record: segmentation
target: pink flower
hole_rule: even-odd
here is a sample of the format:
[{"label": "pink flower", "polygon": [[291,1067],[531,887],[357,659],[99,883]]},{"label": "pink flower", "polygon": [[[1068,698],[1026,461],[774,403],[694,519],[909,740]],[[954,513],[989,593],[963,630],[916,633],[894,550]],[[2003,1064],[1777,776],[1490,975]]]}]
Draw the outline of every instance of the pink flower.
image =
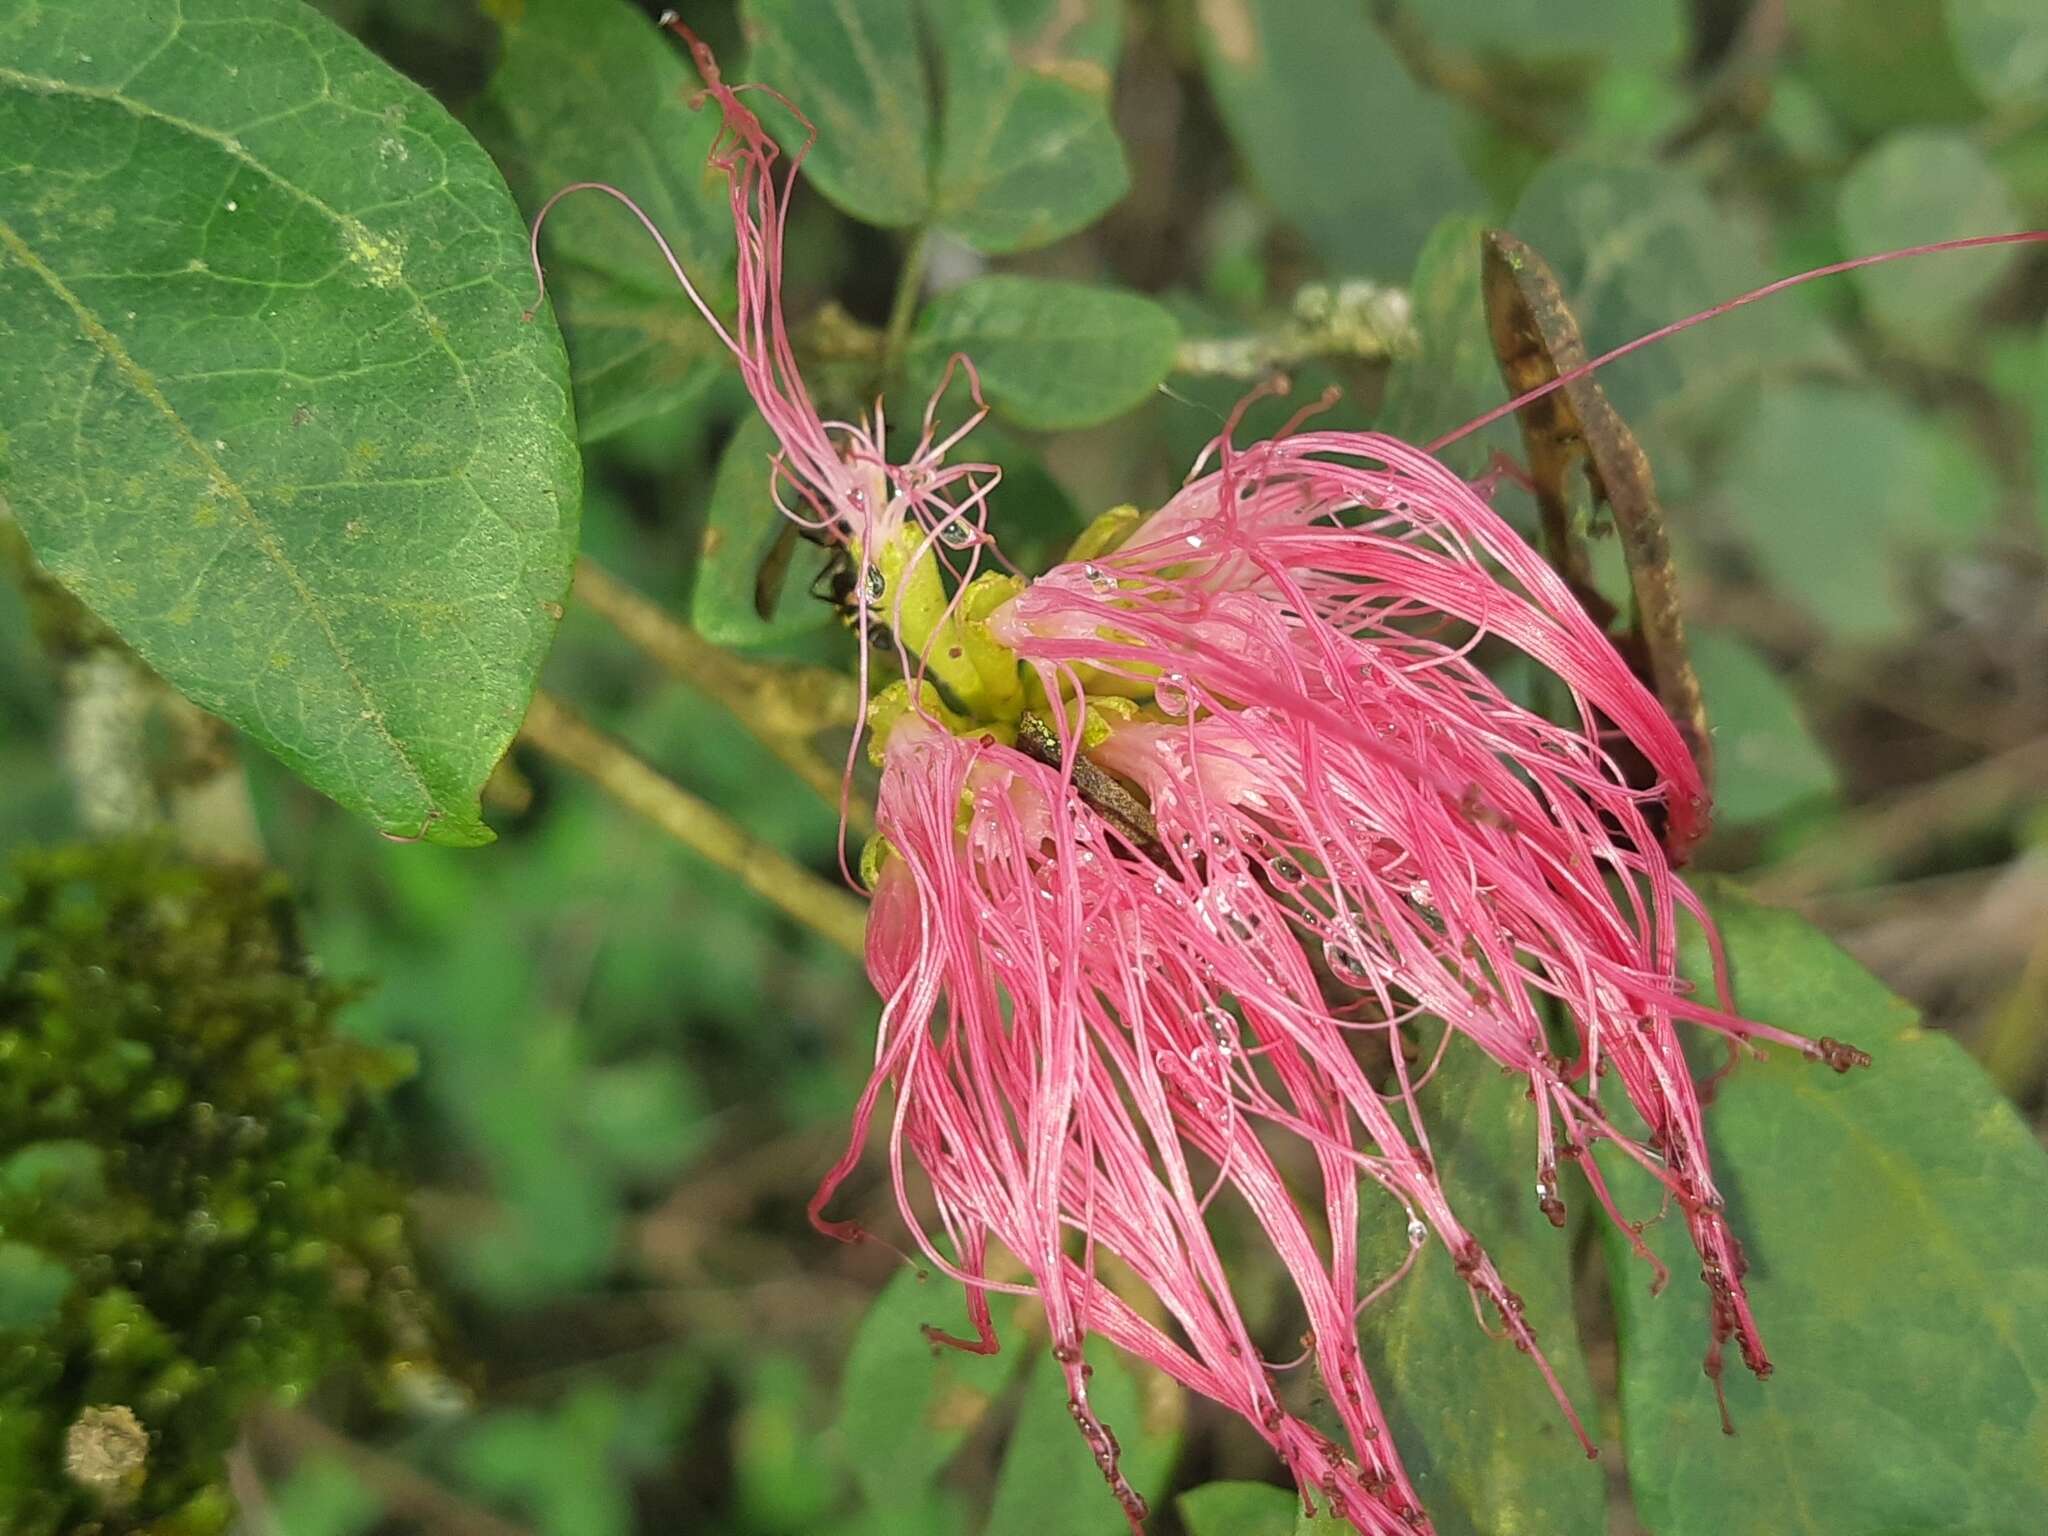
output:
[{"label": "pink flower", "polygon": [[[1080,1339],[1097,1331],[1247,1418],[1293,1470],[1365,1532],[1408,1530],[1422,1519],[1356,1348],[1354,1318],[1391,1276],[1356,1273],[1360,1221],[1404,1220],[1417,1248],[1434,1232],[1475,1294],[1564,1399],[1514,1296],[1437,1184],[1412,1075],[1392,1031],[1423,1015],[1525,1077],[1538,1106],[1533,1198],[1561,1225],[1560,1159],[1577,1163],[1593,1194],[1649,1258],[1586,1152],[1606,1139],[1648,1168],[1686,1215],[1711,1292],[1713,1353],[1732,1335],[1753,1370],[1769,1370],[1708,1160],[1697,1097],[1673,1024],[1687,1019],[1736,1039],[1772,1039],[1846,1065],[1854,1053],[1743,1020],[1691,995],[1674,974],[1678,914],[1708,922],[1652,835],[1645,811],[1662,803],[1682,837],[1698,834],[1705,795],[1677,732],[1557,579],[1463,481],[1416,449],[1377,434],[1302,434],[1226,455],[1222,469],[1192,482],[1116,553],[1055,569],[992,614],[986,627],[1030,668],[1056,727],[1020,748],[911,717],[889,731],[877,823],[888,842],[870,925],[869,970],[885,1001],[877,1064],[846,1155],[819,1192],[818,1210],[854,1165],[885,1086],[894,1092],[890,1153],[899,1203],[930,1259],[968,1282],[987,1347],[984,1257],[991,1237],[1021,1261],[1043,1299],[1080,1419],[1128,1509],[1109,1441],[1088,1412]],[[1256,1216],[1309,1316],[1316,1368],[1348,1433],[1341,1449],[1287,1413],[1249,1336],[1204,1218],[1226,1187]],[[1512,702],[1470,657],[1487,637],[1518,647],[1566,684],[1581,724],[1567,730]],[[1098,1253],[1113,1254],[1150,1289],[1176,1328],[1163,1332],[1091,1277]],[[1598,737],[1606,720],[1665,775],[1656,791],[1631,790]],[[1279,1131],[1299,1138],[1317,1171],[1306,1184],[1270,1152]],[[1616,1123],[1599,1090],[1611,1077],[1649,1131],[1640,1141]],[[925,1227],[906,1163],[920,1167],[956,1264]],[[1563,1003],[1571,1048],[1553,1051],[1541,1014],[1548,999]],[[1358,1048],[1376,1038],[1389,1078],[1368,1072]]]},{"label": "pink flower", "polygon": [[[897,635],[904,680],[876,700],[881,776],[867,967],[883,1002],[874,1067],[846,1150],[812,1203],[825,1230],[858,1235],[824,1213],[886,1111],[890,1170],[903,1217],[931,1262],[966,1282],[975,1338],[942,1342],[993,1351],[990,1293],[1023,1290],[1041,1298],[1077,1421],[1135,1528],[1145,1512],[1090,1401],[1082,1340],[1098,1333],[1243,1416],[1303,1487],[1369,1534],[1428,1529],[1357,1348],[1356,1317],[1437,1238],[1478,1299],[1571,1411],[1514,1294],[1443,1193],[1416,1097],[1446,1049],[1477,1049],[1528,1080],[1537,1113],[1531,1197],[1562,1225],[1565,1162],[1653,1266],[1589,1152],[1604,1140],[1648,1170],[1685,1216],[1710,1290],[1710,1370],[1730,1338],[1759,1375],[1770,1369],[1717,1190],[1677,1023],[1790,1045],[1845,1069],[1859,1054],[1739,1018],[1720,975],[1713,999],[1697,997],[1675,972],[1680,917],[1714,930],[1651,826],[1681,855],[1706,830],[1706,790],[1677,730],[1558,579],[1471,487],[1423,451],[1383,435],[1308,431],[1239,449],[1220,439],[1215,464],[1111,549],[1024,583],[975,575],[993,469],[944,462],[966,429],[941,439],[931,409],[909,463],[886,462],[883,421],[821,422],[798,375],[778,301],[782,211],[794,172],[700,44],[689,40],[726,128],[713,162],[729,174],[739,242],[739,319],[723,336],[781,444],[790,515],[849,544],[862,562],[857,598]],[[1312,1360],[1345,1432],[1340,1446],[1289,1413],[1242,1316],[1208,1216],[1225,1191],[1254,1217],[1306,1311]],[[1575,723],[1557,725],[1510,699],[1474,660],[1481,645],[1517,649],[1562,686]],[[1361,1225],[1403,1222],[1411,1251],[1395,1274],[1358,1273]],[[1434,1060],[1412,1069],[1398,1031],[1440,1019]],[[1630,787],[1614,760],[1624,742],[1656,770],[1654,787]],[[1097,1278],[1109,1257],[1153,1298],[1143,1307]],[[990,1275],[991,1242],[1015,1257],[1029,1284]]]}]

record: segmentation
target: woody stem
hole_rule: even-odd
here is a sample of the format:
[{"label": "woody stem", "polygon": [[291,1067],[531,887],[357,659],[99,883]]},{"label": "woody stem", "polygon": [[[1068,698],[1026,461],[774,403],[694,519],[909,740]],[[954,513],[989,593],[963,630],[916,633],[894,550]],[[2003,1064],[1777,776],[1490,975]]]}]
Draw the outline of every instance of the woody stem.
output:
[{"label": "woody stem", "polygon": [[929,250],[929,232],[921,228],[913,238],[905,256],[885,330],[882,362],[884,379],[892,378],[900,365],[922,292]]},{"label": "woody stem", "polygon": [[[710,642],[586,556],[577,562],[573,592],[577,603],[612,626],[629,643],[677,679],[721,705],[770,752],[836,810],[842,803],[842,773],[811,745],[814,733],[851,726],[859,715],[859,686],[853,678],[824,668],[756,662],[737,657]],[[845,803],[849,824],[862,836],[872,830],[872,811],[850,794]]]},{"label": "woody stem", "polygon": [[522,741],[589,778],[605,793],[711,863],[736,877],[744,886],[857,959],[864,954],[865,909],[857,899],[796,863],[780,850],[742,830],[717,809],[667,778],[623,743],[590,725],[564,703],[543,691],[536,694],[520,734]]}]

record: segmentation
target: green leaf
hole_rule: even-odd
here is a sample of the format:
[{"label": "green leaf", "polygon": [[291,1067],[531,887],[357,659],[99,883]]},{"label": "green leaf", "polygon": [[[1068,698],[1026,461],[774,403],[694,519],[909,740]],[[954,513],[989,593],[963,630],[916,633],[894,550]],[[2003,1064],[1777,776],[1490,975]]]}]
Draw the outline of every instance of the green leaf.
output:
[{"label": "green leaf", "polygon": [[1786,8],[1803,51],[1799,67],[1840,118],[1864,133],[1874,134],[1904,123],[1959,122],[1975,116],[1979,107],[1961,71],[1943,14],[1943,0],[1788,0]]},{"label": "green leaf", "polygon": [[1705,692],[1713,736],[1715,767],[1715,814],[1722,823],[1741,824],[1769,820],[1809,801],[1833,795],[1838,787],[1834,766],[1813,735],[1792,692],[1764,658],[1737,637],[1724,631],[1694,628],[1689,635],[1691,656]]},{"label": "green leaf", "polygon": [[76,1282],[72,1272],[61,1263],[36,1248],[23,1243],[0,1239],[0,1334],[37,1329],[55,1317]]},{"label": "green leaf", "polygon": [[934,1478],[983,1418],[1023,1358],[1024,1343],[1012,1338],[998,1354],[987,1357],[931,1344],[921,1330],[926,1323],[959,1337],[972,1337],[965,1318],[963,1288],[948,1278],[925,1280],[907,1269],[893,1278],[866,1313],[847,1356],[840,1394],[837,1437],[848,1470],[870,1505],[900,1509],[920,1502]]},{"label": "green leaf", "polygon": [[[1122,1526],[1123,1516],[1068,1408],[1068,1387],[1064,1371],[1043,1347],[1023,1392],[1019,1413],[998,1476],[995,1498],[983,1536],[1046,1536],[1051,1533],[1107,1532]],[[1102,1340],[1091,1340],[1084,1350],[1094,1372],[1088,1384],[1091,1407],[1121,1445],[1120,1472],[1142,1498],[1154,1499],[1164,1486],[1180,1441],[1181,1389],[1148,1368],[1137,1366]]]},{"label": "green leaf", "polygon": [[[1974,143],[1961,132],[1910,130],[1891,134],[1860,159],[1839,187],[1839,211],[1845,249],[1855,253],[1872,253],[1953,238],[2017,229],[2021,221],[2004,181]],[[1950,252],[1859,270],[1852,274],[1876,321],[1893,336],[1923,350],[1946,350],[1972,330],[1973,312],[2020,258],[2012,246],[1979,250]]]},{"label": "green leaf", "polygon": [[978,278],[935,299],[920,316],[907,356],[914,395],[936,388],[952,355],[964,354],[977,368],[986,398],[996,412],[1020,426],[1044,430],[1080,427],[1111,419],[1145,402],[1170,371],[1180,334],[1178,324],[1164,308],[1142,296],[1098,286],[1007,275]]},{"label": "green leaf", "polygon": [[0,25],[0,349],[0,484],[42,562],[182,692],[233,722],[310,782],[390,833],[454,844],[486,842],[479,789],[519,724],[568,587],[580,496],[564,355],[551,322],[521,318],[530,298],[522,224],[491,161],[434,101],[297,0],[194,0],[175,8],[99,0],[56,8],[7,5]]},{"label": "green leaf", "polygon": [[[906,0],[832,0],[822,5],[783,0],[747,0],[746,19],[755,51],[749,70],[781,92],[816,126],[817,140],[804,171],[827,199],[859,220],[889,228],[933,223],[981,251],[1007,253],[1044,245],[1092,221],[1128,189],[1128,172],[1108,107],[1120,22],[1117,8],[1105,0],[959,0],[920,9]],[[787,148],[801,145],[805,133],[785,109],[771,103],[760,109]],[[929,27],[931,82],[919,26]],[[934,124],[933,96],[944,105]]]},{"label": "green leaf", "polygon": [[[1760,286],[1776,276],[1756,253],[1763,243],[1738,212],[1717,204],[1702,179],[1667,164],[1561,155],[1531,179],[1509,227],[1551,264],[1593,355]],[[1780,298],[1736,311],[1637,354],[1599,375],[1602,386],[1647,447],[1666,495],[1682,491],[1682,464],[1661,424],[1746,398],[1760,372],[1770,367],[1832,359],[1840,350],[1800,300]]]},{"label": "green leaf", "polygon": [[1292,1536],[1302,1503],[1294,1492],[1266,1483],[1243,1481],[1219,1481],[1201,1485],[1177,1496],[1174,1506],[1189,1536]]},{"label": "green leaf", "polygon": [[[498,63],[487,91],[468,115],[530,218],[561,188],[582,180],[609,183],[633,199],[668,241],[707,301],[723,313],[733,302],[734,238],[724,179],[705,166],[719,124],[716,110],[688,106],[699,81],[675,44],[627,0],[528,0],[506,13]],[[723,364],[724,348],[681,290],[659,249],[626,209],[599,192],[571,195],[549,213],[542,240],[551,297],[569,346],[581,438],[596,441],[695,398]]]},{"label": "green leaf", "polygon": [[0,1193],[73,1203],[104,1199],[106,1150],[89,1142],[65,1138],[31,1142],[0,1161]]},{"label": "green leaf", "polygon": [[[1363,1356],[1418,1494],[1441,1536],[1492,1536],[1512,1510],[1521,1530],[1566,1532],[1600,1530],[1607,1495],[1601,1470],[1584,1453],[1532,1360],[1480,1327],[1468,1287],[1441,1242],[1431,1240],[1406,1278],[1364,1313],[1359,1331]],[[1573,1320],[1569,1239],[1541,1213],[1535,1193],[1536,1123],[1525,1080],[1505,1076],[1491,1061],[1459,1040],[1418,1098],[1448,1202],[1527,1304],[1526,1317],[1580,1414],[1591,1415],[1595,1403]],[[1405,1211],[1388,1199],[1366,1209],[1360,1272],[1367,1287],[1394,1273],[1411,1251]]]},{"label": "green leaf", "polygon": [[[1663,1298],[1650,1298],[1643,1267],[1608,1233],[1619,1317],[1622,1407],[1631,1483],[1646,1526],[1665,1536],[1884,1536],[1937,1531],[2009,1536],[2036,1530],[2048,1497],[2048,1445],[2039,1406],[2048,1387],[2048,1157],[2023,1123],[1953,1039],[1918,1028],[1911,1009],[1798,917],[1763,907],[1723,882],[1706,890],[1733,963],[1738,1006],[1747,1016],[1852,1042],[1871,1052],[1872,1067],[1840,1078],[1786,1050],[1738,1067],[1705,1116],[1718,1179],[1749,1260],[1751,1295],[1777,1370],[1760,1384],[1731,1363],[1726,1388],[1737,1435],[1722,1435],[1712,1387],[1700,1374],[1707,1308],[1681,1220],[1668,1217],[1645,1234],[1679,1277]],[[1659,1203],[1646,1175],[1603,1157],[1624,1208],[1649,1215]],[[1691,975],[1707,974],[1701,945],[1691,945]]]},{"label": "green leaf", "polygon": [[[804,163],[804,175],[834,204],[864,222],[888,228],[921,224],[931,211],[930,152],[931,110],[911,0],[745,0],[746,35],[753,49],[748,74],[780,91],[816,128],[817,139]],[[789,149],[802,145],[804,134],[785,109],[764,96],[749,100]]]},{"label": "green leaf", "polygon": [[[1507,397],[1487,325],[1481,290],[1481,238],[1487,223],[1476,217],[1461,214],[1445,220],[1427,237],[1409,284],[1417,349],[1395,360],[1388,374],[1381,429],[1413,442],[1427,442],[1501,403]],[[1510,420],[1447,448],[1445,461],[1467,474],[1480,472],[1496,449],[1520,454],[1519,434]]]},{"label": "green leaf", "polygon": [[1576,57],[1649,65],[1673,63],[1687,43],[1689,32],[1684,8],[1670,0],[1583,0],[1564,7],[1545,0],[1433,0],[1416,12],[1432,42],[1512,56],[1518,61]]},{"label": "green leaf", "polygon": [[691,624],[706,638],[722,646],[748,649],[773,644],[831,623],[833,610],[808,592],[828,556],[823,548],[798,538],[789,547],[788,570],[771,618],[763,621],[755,606],[757,579],[763,565],[789,528],[772,495],[770,462],[779,445],[766,423],[751,413],[742,420],[722,454],[712,491],[691,600]]},{"label": "green leaf", "polygon": [[1090,223],[1128,190],[1129,179],[1121,145],[1108,113],[1119,20],[1116,6],[1091,0],[952,0],[929,10],[944,75],[944,104],[935,174],[935,209],[940,226],[978,250],[1000,254],[1041,246]]},{"label": "green leaf", "polygon": [[1205,71],[1234,141],[1274,208],[1308,237],[1327,264],[1345,272],[1386,276],[1408,271],[1428,231],[1450,213],[1479,209],[1485,199],[1455,150],[1452,107],[1412,82],[1356,0],[1200,0],[1198,37]]},{"label": "green leaf", "polygon": [[1972,83],[1988,101],[2024,107],[2034,105],[2048,95],[2048,13],[2034,0],[1946,0],[1948,28],[1956,54]]},{"label": "green leaf", "polygon": [[1781,589],[1800,598],[1832,631],[1852,640],[1879,639],[1897,632],[1910,618],[1906,579],[1934,556],[1961,549],[1996,517],[1995,493],[1989,472],[1957,433],[1906,410],[1889,393],[1791,384],[1762,394],[1752,423],[1733,447],[1720,490],[1726,515],[1763,569]]}]

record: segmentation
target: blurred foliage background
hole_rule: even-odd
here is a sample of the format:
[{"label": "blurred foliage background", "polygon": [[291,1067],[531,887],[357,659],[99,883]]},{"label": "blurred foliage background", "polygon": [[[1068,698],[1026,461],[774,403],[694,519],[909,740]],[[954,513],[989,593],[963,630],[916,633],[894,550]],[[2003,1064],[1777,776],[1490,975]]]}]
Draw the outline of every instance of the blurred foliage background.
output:
[{"label": "blurred foliage background", "polygon": [[[1433,438],[1503,397],[1478,305],[1478,231],[1500,224],[1548,257],[1596,350],[1796,269],[1887,246],[2048,224],[2048,10],[2016,0],[1192,0],[749,3],[683,6],[735,79],[766,78],[816,115],[824,133],[790,221],[788,307],[827,400],[850,410],[893,371],[904,415],[958,344],[982,358],[997,415],[979,451],[1007,468],[992,526],[1028,569],[1110,503],[1157,504],[1276,355],[1295,389],[1250,413],[1256,432],[1336,383],[1333,420]],[[866,1073],[875,1004],[854,964],[555,767],[516,750],[492,788],[493,848],[464,852],[387,844],[259,755],[249,761],[265,848],[296,891],[305,943],[327,976],[365,985],[343,1028],[418,1063],[386,1101],[425,1273],[446,1314],[445,1390],[396,1420],[315,1398],[257,1419],[245,1467],[275,1531],[322,1536],[400,1529],[548,1536],[1107,1530],[1115,1521],[1056,1400],[1028,1348],[931,1364],[912,1326],[959,1306],[874,1244],[846,1250],[813,1234],[802,1211]],[[1700,861],[1806,913],[1976,1055],[2037,1127],[2048,1103],[2048,263],[2032,248],[1940,257],[1813,285],[1621,362],[1602,381],[1647,447],[1670,513],[1720,758],[1720,828]],[[588,479],[583,551],[722,644],[839,665],[852,651],[800,557],[772,622],[749,602],[765,517],[743,393],[636,228],[613,206],[569,206],[549,232],[554,295],[575,356]],[[324,0],[321,8],[446,102],[497,157],[526,209],[572,178],[609,178],[637,196],[716,287],[728,235],[681,57],[623,0]],[[836,869],[835,814],[727,716],[572,605],[545,677],[670,774],[824,874]],[[55,749],[62,690],[12,586],[0,589],[0,844],[19,849],[66,839],[75,815]],[[996,99],[964,37],[990,7],[1098,105],[1048,166],[955,163]],[[1253,1438],[1112,1368],[1102,1395],[1155,1488],[1271,1476]],[[1330,317],[1358,281],[1407,292],[1412,341],[1349,345]],[[1254,1531],[1272,1507],[1212,1491],[1157,1516],[1160,1531]],[[858,13],[893,49],[870,78],[839,77],[832,17]],[[1033,224],[972,187],[1051,176],[1072,217]],[[885,1178],[870,1168],[851,1207],[893,1231]],[[1466,470],[1518,444],[1506,425],[1454,450]],[[1005,296],[991,273],[1086,286]]]}]

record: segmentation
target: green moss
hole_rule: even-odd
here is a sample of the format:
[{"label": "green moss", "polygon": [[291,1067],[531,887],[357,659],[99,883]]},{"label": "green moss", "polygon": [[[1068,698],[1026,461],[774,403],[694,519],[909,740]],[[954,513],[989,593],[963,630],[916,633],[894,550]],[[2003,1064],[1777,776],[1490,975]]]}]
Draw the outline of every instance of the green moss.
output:
[{"label": "green moss", "polygon": [[[361,1382],[427,1350],[396,1182],[373,1154],[375,1098],[405,1073],[404,1059],[346,1038],[334,1024],[350,993],[309,973],[291,937],[292,910],[279,881],[261,872],[193,867],[153,844],[67,848],[21,859],[16,894],[0,903],[0,1502],[12,1536],[54,1536],[79,1530],[210,1536],[229,1516],[221,1466],[244,1408],[266,1392],[295,1397],[343,1365]],[[140,1479],[98,1494],[66,1471],[67,1435],[90,1408],[131,1408],[151,1441]]]}]

